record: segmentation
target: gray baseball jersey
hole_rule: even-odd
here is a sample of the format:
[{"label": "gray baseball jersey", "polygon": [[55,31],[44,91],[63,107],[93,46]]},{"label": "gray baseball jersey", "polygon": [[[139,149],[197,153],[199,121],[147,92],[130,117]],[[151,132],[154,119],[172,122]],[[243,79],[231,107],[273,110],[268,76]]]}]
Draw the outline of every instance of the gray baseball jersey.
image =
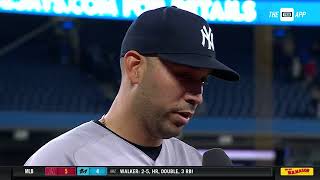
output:
[{"label": "gray baseball jersey", "polygon": [[155,161],[139,149],[125,140],[92,121],[83,124],[71,130],[52,140],[42,147],[27,160],[24,166],[107,166],[201,166],[202,162],[202,155],[194,148],[176,138],[164,139],[162,144],[162,148],[159,155]]}]

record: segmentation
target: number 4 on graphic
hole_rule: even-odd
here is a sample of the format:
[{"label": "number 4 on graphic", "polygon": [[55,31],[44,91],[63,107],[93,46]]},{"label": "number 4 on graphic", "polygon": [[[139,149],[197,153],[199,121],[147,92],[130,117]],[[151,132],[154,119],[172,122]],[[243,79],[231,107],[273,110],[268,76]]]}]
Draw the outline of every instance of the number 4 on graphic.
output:
[{"label": "number 4 on graphic", "polygon": [[96,173],[99,174],[99,169],[98,170],[97,168]]}]

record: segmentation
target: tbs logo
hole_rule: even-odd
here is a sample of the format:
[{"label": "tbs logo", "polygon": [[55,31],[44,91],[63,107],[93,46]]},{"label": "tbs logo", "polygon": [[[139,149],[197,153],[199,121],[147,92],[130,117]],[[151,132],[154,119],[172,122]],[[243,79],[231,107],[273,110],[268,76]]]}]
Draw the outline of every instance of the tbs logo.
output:
[{"label": "tbs logo", "polygon": [[294,9],[292,8],[281,8],[280,11],[280,21],[286,21],[284,22],[294,21]]}]

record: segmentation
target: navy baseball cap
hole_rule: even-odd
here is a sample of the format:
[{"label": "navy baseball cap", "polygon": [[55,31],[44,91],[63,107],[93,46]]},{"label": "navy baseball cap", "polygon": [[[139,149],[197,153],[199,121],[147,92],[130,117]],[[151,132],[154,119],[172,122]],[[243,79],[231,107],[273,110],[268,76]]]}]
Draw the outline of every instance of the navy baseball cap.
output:
[{"label": "navy baseball cap", "polygon": [[239,74],[216,59],[212,31],[206,20],[199,16],[190,12],[172,6],[170,7],[162,7],[142,13],[130,26],[123,40],[121,50],[121,57],[124,57],[127,52],[131,50],[134,50],[142,54],[154,54],[159,57],[170,62],[199,68],[206,68],[212,70],[210,74],[218,78],[229,81],[238,81],[240,78]]}]

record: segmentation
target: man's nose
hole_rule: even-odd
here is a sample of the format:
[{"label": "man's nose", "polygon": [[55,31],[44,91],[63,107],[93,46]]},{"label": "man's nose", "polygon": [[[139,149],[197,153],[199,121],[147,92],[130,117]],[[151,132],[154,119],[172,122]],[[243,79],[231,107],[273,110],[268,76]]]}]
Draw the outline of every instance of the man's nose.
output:
[{"label": "man's nose", "polygon": [[201,104],[203,101],[203,96],[202,91],[199,93],[187,93],[185,96],[185,101],[190,104],[194,106]]}]

